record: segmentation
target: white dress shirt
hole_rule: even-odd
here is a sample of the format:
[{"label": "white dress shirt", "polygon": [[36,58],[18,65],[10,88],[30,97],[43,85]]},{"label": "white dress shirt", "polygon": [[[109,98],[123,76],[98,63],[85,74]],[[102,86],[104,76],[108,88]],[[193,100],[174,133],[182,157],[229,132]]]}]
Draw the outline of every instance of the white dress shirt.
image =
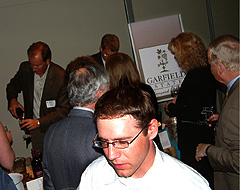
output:
[{"label": "white dress shirt", "polygon": [[206,179],[202,177],[199,173],[192,168],[186,165],[180,161],[164,153],[156,148],[156,153],[155,160],[152,166],[146,174],[141,178],[135,178],[127,177],[129,178],[120,177],[116,174],[115,170],[109,165],[105,157],[102,156],[91,163],[82,175],[81,182],[77,190],[152,190],[163,189],[174,190],[178,189],[191,190],[209,190],[210,188]]}]

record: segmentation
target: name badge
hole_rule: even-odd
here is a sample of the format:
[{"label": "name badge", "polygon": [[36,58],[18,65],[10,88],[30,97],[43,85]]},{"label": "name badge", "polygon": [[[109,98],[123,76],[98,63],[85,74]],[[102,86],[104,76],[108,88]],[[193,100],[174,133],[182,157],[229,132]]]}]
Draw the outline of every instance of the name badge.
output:
[{"label": "name badge", "polygon": [[56,106],[56,101],[54,100],[48,100],[50,101],[46,101],[46,104],[47,108],[52,108]]}]

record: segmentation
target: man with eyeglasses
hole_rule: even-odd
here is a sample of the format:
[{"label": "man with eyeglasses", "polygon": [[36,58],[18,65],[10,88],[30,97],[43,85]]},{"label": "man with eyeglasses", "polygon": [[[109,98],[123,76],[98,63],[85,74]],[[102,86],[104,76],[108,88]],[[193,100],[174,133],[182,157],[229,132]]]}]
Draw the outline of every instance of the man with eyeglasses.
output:
[{"label": "man with eyeglasses", "polygon": [[[26,133],[31,135],[32,146],[37,152],[42,153],[43,139],[44,134],[50,125],[64,118],[68,114],[70,107],[69,101],[67,95],[67,90],[64,82],[65,70],[61,67],[51,61],[51,50],[47,44],[39,41],[32,44],[27,51],[28,61],[22,62],[17,72],[7,85],[7,92],[8,108],[13,117],[18,118],[17,109],[25,112],[25,118],[21,122],[21,129],[24,129]],[[19,93],[23,92],[24,107],[17,100]]]},{"label": "man with eyeglasses", "polygon": [[116,35],[112,34],[106,34],[102,37],[101,41],[100,48],[99,47],[100,51],[98,53],[91,55],[99,65],[101,65],[105,67],[105,63],[109,56],[113,54],[118,52],[119,50],[119,39]]},{"label": "man with eyeglasses", "polygon": [[158,121],[154,118],[155,110],[149,94],[140,89],[128,86],[130,87],[115,88],[105,93],[98,101],[95,107],[94,117],[97,124],[98,132],[93,142],[96,147],[103,148],[105,156],[100,157],[90,164],[83,174],[78,189],[83,190],[106,190],[119,189],[123,190],[128,189],[140,190],[171,189],[183,189],[187,190],[206,189],[210,189],[207,181],[198,173],[193,169],[174,158],[166,154],[158,149],[153,141],[154,137],[158,134]]}]

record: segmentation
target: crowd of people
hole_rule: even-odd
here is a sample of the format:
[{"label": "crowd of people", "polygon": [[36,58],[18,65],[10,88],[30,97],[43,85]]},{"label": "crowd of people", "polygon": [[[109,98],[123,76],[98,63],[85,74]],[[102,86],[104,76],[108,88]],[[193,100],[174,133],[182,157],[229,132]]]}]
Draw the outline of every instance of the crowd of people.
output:
[{"label": "crowd of people", "polygon": [[[106,34],[102,38],[98,53],[91,56],[84,56],[76,58],[67,65],[66,70],[51,61],[51,50],[45,42],[35,42],[27,49],[28,61],[22,62],[17,72],[7,85],[7,97],[9,110],[13,117],[18,118],[17,107],[25,113],[25,117],[21,122],[21,129],[31,136],[32,147],[43,156],[43,185],[45,190],[79,189],[83,190],[108,189],[201,189],[232,190],[239,189],[239,79],[240,75],[239,66],[239,39],[229,35],[223,35],[212,41],[208,50],[200,37],[190,32],[183,32],[172,38],[168,47],[178,63],[179,67],[187,73],[177,96],[165,105],[167,113],[177,117],[178,147],[181,153],[180,161],[164,153],[158,134],[161,117],[156,96],[151,86],[142,82],[135,62],[127,54],[119,52],[119,38],[113,34]],[[4,167],[10,169],[13,165],[15,154],[11,147],[12,137],[10,131],[5,131],[0,122],[1,147],[0,164]],[[216,85],[217,81],[227,86],[227,94],[220,114],[216,114]],[[214,114],[207,119],[203,112],[210,109]],[[19,93],[23,94],[24,105],[20,104],[18,100]],[[7,184],[14,186],[9,178]],[[3,176],[5,171],[0,171]]]}]

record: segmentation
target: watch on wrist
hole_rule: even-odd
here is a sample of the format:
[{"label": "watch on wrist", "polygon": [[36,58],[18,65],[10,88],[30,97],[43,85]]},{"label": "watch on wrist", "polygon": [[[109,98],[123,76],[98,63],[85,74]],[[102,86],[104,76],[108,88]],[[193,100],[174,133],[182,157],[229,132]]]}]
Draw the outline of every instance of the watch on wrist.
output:
[{"label": "watch on wrist", "polygon": [[40,124],[39,119],[37,123],[40,127]]}]

